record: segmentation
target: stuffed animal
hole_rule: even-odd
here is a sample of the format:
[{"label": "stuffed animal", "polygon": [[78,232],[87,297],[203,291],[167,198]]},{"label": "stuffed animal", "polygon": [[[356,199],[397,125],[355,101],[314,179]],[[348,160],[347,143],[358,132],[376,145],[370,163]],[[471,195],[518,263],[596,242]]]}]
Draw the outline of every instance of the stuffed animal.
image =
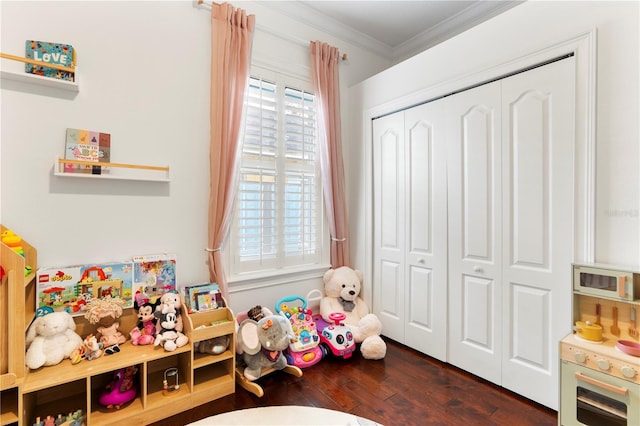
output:
[{"label": "stuffed animal", "polygon": [[377,316],[369,311],[367,304],[360,296],[363,279],[362,272],[344,266],[334,269],[330,269],[325,273],[323,278],[325,295],[320,302],[320,314],[325,321],[332,323],[329,317],[330,314],[338,312],[345,314],[344,324],[350,326],[356,342],[360,344],[360,351],[365,359],[383,359],[386,354],[386,345],[380,336],[382,325]]},{"label": "stuffed animal", "polygon": [[136,345],[145,345],[154,344],[155,340],[157,319],[155,315],[155,310],[157,305],[147,300],[141,300],[139,303],[137,298],[134,302],[134,308],[137,312],[138,321],[137,326],[130,331],[131,344]]},{"label": "stuffed animal", "polygon": [[83,340],[75,331],[76,325],[70,314],[63,311],[59,311],[36,317],[29,328],[26,335],[26,365],[31,369],[36,369],[45,366],[50,366],[58,364],[64,359],[69,358],[74,351],[83,344]]},{"label": "stuffed animal", "polygon": [[101,356],[103,351],[102,352],[103,344],[98,342],[97,338],[93,334],[89,334],[83,341],[83,348],[82,350],[83,354],[83,358],[87,360],[92,360],[97,358]]},{"label": "stuffed animal", "polygon": [[158,325],[160,328],[156,336],[154,343],[155,346],[162,345],[166,351],[174,351],[178,348],[184,346],[188,341],[188,337],[182,333],[183,328],[180,314],[175,312],[168,312],[161,315]]},{"label": "stuffed animal", "polygon": [[156,314],[158,318],[163,314],[170,313],[180,313],[181,302],[181,298],[179,294],[174,291],[169,291],[171,292],[164,293],[159,300],[160,304],[156,309]]},{"label": "stuffed animal", "polygon": [[194,351],[199,353],[203,353],[217,355],[222,353],[228,348],[230,343],[230,339],[229,335],[225,335],[197,342],[194,343]]},{"label": "stuffed animal", "polygon": [[158,321],[156,325],[156,337],[154,343],[155,346],[162,345],[166,351],[173,351],[179,347],[184,346],[188,341],[188,337],[183,334],[183,325],[181,313],[181,298],[179,294],[173,290],[162,295],[159,300],[159,304],[156,308],[154,314]]},{"label": "stuffed animal", "polygon": [[257,380],[261,375],[263,367],[272,367],[276,370],[281,370],[288,366],[286,356],[282,353],[295,338],[288,319],[278,315],[263,316],[259,321],[249,319],[243,320],[238,329],[238,341],[243,353],[243,359],[246,365],[243,374],[249,381]]}]

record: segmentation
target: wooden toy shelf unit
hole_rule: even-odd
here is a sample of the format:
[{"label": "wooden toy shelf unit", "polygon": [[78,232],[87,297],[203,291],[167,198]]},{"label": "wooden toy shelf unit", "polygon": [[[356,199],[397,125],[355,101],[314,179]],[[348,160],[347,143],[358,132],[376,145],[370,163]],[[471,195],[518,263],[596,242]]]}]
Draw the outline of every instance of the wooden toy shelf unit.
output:
[{"label": "wooden toy shelf unit", "polygon": [[[23,240],[24,257],[2,243],[2,267],[7,273],[1,284],[2,296],[1,316],[2,332],[1,425],[31,426],[38,418],[55,417],[82,409],[84,425],[105,425],[109,424],[140,425],[149,424],[235,392],[235,348],[236,342],[234,320],[230,310],[224,307],[209,311],[189,314],[183,305],[184,333],[190,338],[187,344],[171,352],[155,345],[133,346],[129,340],[120,346],[120,353],[105,355],[90,361],[84,360],[74,365],[67,358],[57,365],[30,370],[25,366],[25,332],[35,313],[35,272],[24,275],[25,264],[30,264],[36,272],[36,250]],[[98,396],[110,381],[115,371],[132,366],[138,367],[136,382],[139,392],[134,400],[118,409],[107,409],[98,403]],[[194,343],[220,336],[229,336],[229,347],[219,355],[203,354],[194,349]],[[128,307],[119,319],[121,332],[126,335],[137,323],[136,311]],[[177,372],[179,388],[170,393],[163,388],[164,373],[170,369]],[[82,337],[95,332],[96,325],[90,325],[83,315],[74,317],[77,326],[76,332]]]}]

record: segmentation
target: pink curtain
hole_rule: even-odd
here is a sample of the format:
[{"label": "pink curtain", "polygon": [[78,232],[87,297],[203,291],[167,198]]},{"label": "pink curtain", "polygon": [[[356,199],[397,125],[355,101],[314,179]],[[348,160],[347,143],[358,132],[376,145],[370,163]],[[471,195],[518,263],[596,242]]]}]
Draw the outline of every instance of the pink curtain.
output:
[{"label": "pink curtain", "polygon": [[325,204],[331,238],[331,268],[337,268],[341,266],[350,266],[349,250],[347,212],[346,208],[344,170],[342,152],[339,85],[339,76],[338,69],[339,53],[338,49],[320,41],[315,41],[310,44],[312,73],[313,82],[316,98],[320,107],[319,116],[319,141],[320,161]]},{"label": "pink curtain", "polygon": [[212,3],[211,97],[210,102],[210,190],[208,224],[209,228],[208,233],[210,281],[218,283],[224,297],[228,297],[228,288],[221,257],[220,248],[228,232],[237,186],[237,160],[240,144],[238,140],[242,118],[244,95],[249,76],[255,16],[246,14],[243,9],[235,9],[228,3],[218,4]]}]

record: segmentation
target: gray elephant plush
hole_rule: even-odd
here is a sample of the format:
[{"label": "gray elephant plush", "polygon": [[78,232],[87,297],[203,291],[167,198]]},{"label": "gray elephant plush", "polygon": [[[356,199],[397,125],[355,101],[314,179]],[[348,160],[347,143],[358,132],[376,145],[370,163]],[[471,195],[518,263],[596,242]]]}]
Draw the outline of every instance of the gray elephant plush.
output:
[{"label": "gray elephant plush", "polygon": [[251,319],[244,320],[240,325],[238,331],[238,340],[243,352],[243,358],[246,365],[243,373],[246,378],[251,381],[257,380],[261,375],[263,368],[271,367],[277,370],[283,370],[287,365],[287,361],[285,355],[281,352],[286,349],[295,338],[289,320],[284,317],[276,315],[272,315],[262,318],[257,322]]}]

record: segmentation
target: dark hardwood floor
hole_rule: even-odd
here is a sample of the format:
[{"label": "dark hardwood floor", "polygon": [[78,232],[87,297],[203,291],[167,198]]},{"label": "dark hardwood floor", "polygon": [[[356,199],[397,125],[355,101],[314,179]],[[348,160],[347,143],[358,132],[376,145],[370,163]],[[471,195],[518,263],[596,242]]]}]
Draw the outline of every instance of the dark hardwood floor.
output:
[{"label": "dark hardwood floor", "polygon": [[349,413],[369,419],[384,425],[537,425],[557,425],[557,412],[551,410],[445,363],[438,361],[386,338],[388,348],[385,359],[377,361],[363,359],[359,352],[350,359],[327,357],[317,364],[304,370],[301,379],[278,371],[259,380],[266,394],[260,399],[237,385],[233,394],[156,423],[153,426],[183,425],[215,414],[252,407],[277,405],[298,405],[320,407]]}]

